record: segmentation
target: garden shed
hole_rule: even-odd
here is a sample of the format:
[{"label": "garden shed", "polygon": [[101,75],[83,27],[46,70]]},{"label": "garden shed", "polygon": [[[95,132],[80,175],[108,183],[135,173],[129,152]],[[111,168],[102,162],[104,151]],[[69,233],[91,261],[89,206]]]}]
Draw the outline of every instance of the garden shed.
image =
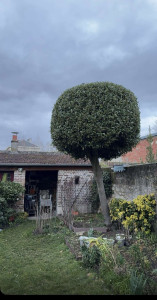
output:
[{"label": "garden shed", "polygon": [[70,156],[59,152],[44,152],[0,151],[0,181],[4,174],[7,174],[7,179],[13,181],[20,183],[21,185],[25,187],[25,194],[17,203],[17,211],[27,211],[30,215],[35,213],[36,208],[42,199],[49,200],[51,201],[52,209],[53,213],[57,215],[62,215],[67,206],[71,206],[75,210],[81,213],[85,213],[90,212],[90,184],[92,183],[93,177],[92,167],[90,161],[80,159],[76,160]]}]

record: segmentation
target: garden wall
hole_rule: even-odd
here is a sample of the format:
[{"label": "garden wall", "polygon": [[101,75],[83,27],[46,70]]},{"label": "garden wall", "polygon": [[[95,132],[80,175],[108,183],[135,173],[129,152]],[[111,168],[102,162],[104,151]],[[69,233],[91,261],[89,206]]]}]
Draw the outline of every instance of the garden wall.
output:
[{"label": "garden wall", "polygon": [[125,168],[123,172],[114,172],[112,173],[113,177],[113,193],[112,197],[120,198],[128,200],[132,200],[138,196],[139,195],[143,195],[153,193],[155,193],[155,186],[154,181],[157,176],[157,163],[152,163],[154,164],[145,164],[137,165],[126,167]]}]

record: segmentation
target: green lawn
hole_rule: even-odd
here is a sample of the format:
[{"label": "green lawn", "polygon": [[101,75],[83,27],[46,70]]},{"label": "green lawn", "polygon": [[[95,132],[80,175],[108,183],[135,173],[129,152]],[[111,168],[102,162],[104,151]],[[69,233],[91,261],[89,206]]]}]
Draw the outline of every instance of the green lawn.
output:
[{"label": "green lawn", "polygon": [[82,261],[76,261],[74,257],[65,244],[63,236],[71,234],[67,228],[58,220],[54,219],[55,230],[52,229],[49,234],[41,234],[35,235],[33,232],[35,228],[35,221],[28,220],[19,225],[8,228],[0,232],[0,289],[4,294],[15,295],[94,295],[109,294],[109,291],[105,287],[103,281],[97,278],[96,273],[86,270],[82,265]]}]

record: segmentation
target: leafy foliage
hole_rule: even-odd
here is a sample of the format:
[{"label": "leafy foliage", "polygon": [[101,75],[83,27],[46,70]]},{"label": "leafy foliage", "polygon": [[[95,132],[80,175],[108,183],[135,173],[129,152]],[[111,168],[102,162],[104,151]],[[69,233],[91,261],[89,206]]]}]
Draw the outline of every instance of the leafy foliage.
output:
[{"label": "leafy foliage", "polygon": [[140,115],[137,100],[134,94],[129,90],[119,85],[108,82],[94,82],[96,83],[82,84],[74,87],[65,91],[58,99],[52,112],[51,125],[51,136],[54,144],[59,150],[70,154],[76,158],[83,158],[88,157],[96,151],[98,156],[107,160],[118,156],[131,150],[137,143],[139,139],[140,125]]},{"label": "leafy foliage", "polygon": [[99,266],[100,262],[100,258],[101,256],[99,248],[96,246],[95,245],[89,248],[85,245],[84,244],[81,248],[82,254],[82,261],[85,267],[93,268],[97,268]]},{"label": "leafy foliage", "polygon": [[89,241],[89,246],[82,246],[82,259],[84,266],[97,269],[98,268],[100,278],[104,281],[106,286],[112,290],[112,294],[119,294],[124,295],[128,294],[135,295],[139,294],[140,295],[156,295],[156,269],[153,267],[156,266],[156,252],[157,239],[156,235],[152,233],[150,235],[138,234],[139,235],[135,235],[131,242],[130,246],[126,247],[121,247],[116,243],[112,245],[102,238],[101,236],[96,239],[92,238]]},{"label": "leafy foliage", "polygon": [[18,183],[6,181],[2,182],[0,182],[0,226],[6,226],[10,221],[14,220],[14,218],[16,214],[14,207],[14,205],[20,196],[24,191],[24,188]]},{"label": "leafy foliage", "polygon": [[113,198],[110,202],[109,207],[110,205],[110,211],[111,217],[113,221],[117,221],[124,226],[124,228],[128,229],[129,231],[136,232],[141,231],[145,233],[145,234],[149,234],[152,230],[153,228],[153,224],[155,220],[155,206],[156,204],[154,194],[149,194],[151,195],[143,195],[145,196],[140,195],[132,201],[128,201],[126,200]]},{"label": "leafy foliage", "polygon": [[13,204],[16,202],[20,195],[21,194],[24,192],[24,189],[19,183],[7,181],[5,182],[0,182],[0,194],[3,198],[4,197],[8,204],[12,205]]}]

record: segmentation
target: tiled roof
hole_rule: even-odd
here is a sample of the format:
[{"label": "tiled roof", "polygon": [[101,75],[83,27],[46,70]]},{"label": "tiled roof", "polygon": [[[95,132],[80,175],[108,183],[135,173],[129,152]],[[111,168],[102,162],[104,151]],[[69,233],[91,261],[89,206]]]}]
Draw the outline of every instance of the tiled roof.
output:
[{"label": "tiled roof", "polygon": [[[148,137],[148,133],[147,135],[141,137],[140,139],[142,140],[147,138]],[[152,138],[153,137],[157,136],[157,132],[153,133],[151,133]]]},{"label": "tiled roof", "polygon": [[91,166],[91,164],[89,160],[84,161],[86,160],[80,159],[76,160],[70,156],[62,153],[56,152],[23,152],[19,151],[19,152],[4,151],[0,151],[0,166],[6,166],[4,165],[11,166],[17,166],[21,165],[32,166]]}]

